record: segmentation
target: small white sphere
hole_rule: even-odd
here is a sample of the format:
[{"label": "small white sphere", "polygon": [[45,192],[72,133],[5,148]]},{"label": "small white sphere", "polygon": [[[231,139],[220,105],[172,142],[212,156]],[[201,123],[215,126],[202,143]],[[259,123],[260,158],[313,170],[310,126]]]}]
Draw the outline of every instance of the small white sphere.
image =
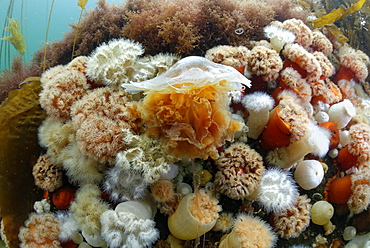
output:
[{"label": "small white sphere", "polygon": [[334,158],[336,158],[338,155],[338,149],[335,148],[331,150],[328,152],[329,157]]},{"label": "small white sphere", "polygon": [[348,226],[344,229],[343,236],[344,240],[347,241],[351,240],[355,237],[357,232],[355,227],[353,226]]},{"label": "small white sphere", "polygon": [[180,183],[179,185],[178,183],[177,189],[177,193],[181,194],[183,196],[187,195],[193,192],[192,188],[189,184],[185,183]]}]

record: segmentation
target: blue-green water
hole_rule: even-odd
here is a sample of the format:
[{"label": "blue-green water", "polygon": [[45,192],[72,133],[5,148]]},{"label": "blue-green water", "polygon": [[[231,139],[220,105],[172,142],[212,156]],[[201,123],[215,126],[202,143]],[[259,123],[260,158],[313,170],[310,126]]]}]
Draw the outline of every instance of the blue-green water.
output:
[{"label": "blue-green water", "polygon": [[[52,0],[14,0],[13,10],[11,16],[12,18],[21,23],[21,32],[25,39],[26,49],[24,56],[25,61],[32,59],[32,54],[41,48],[45,42],[46,38],[46,32],[48,19],[52,2]],[[54,4],[51,18],[49,34],[48,35],[48,41],[59,40],[63,38],[64,33],[70,30],[69,24],[77,24],[80,15],[81,9],[77,4],[79,0],[54,0]],[[9,67],[8,58],[12,59],[14,55],[19,54],[8,41],[2,41],[3,45],[0,51],[0,71],[1,71]],[[4,24],[6,20],[9,7],[11,0],[0,0],[0,23],[1,35],[3,32]],[[90,0],[86,5],[86,11],[88,11],[96,6],[96,0]],[[109,2],[122,2],[122,0],[109,0]],[[9,36],[9,32],[5,32],[3,36]]]}]

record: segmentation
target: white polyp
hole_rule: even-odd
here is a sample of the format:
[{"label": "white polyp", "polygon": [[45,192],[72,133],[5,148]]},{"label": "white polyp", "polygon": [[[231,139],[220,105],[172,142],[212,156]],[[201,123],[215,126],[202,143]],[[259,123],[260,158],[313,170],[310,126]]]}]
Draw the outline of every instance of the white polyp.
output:
[{"label": "white polyp", "polygon": [[162,179],[172,180],[173,179],[178,175],[179,169],[178,165],[174,164],[170,164],[169,167],[170,165],[170,170],[166,173],[162,175]]},{"label": "white polyp", "polygon": [[193,192],[192,188],[189,184],[185,183],[180,183],[179,185],[178,183],[177,189],[177,193],[181,194],[183,196],[187,195]]},{"label": "white polyp", "polygon": [[315,119],[318,123],[322,123],[330,121],[329,120],[329,116],[326,112],[322,111],[320,111],[315,115]]},{"label": "white polyp", "polygon": [[347,241],[351,240],[355,237],[357,232],[355,227],[353,226],[348,226],[344,229],[343,236],[344,240]]},{"label": "white polyp", "polygon": [[310,190],[317,187],[321,182],[324,176],[324,172],[322,164],[319,161],[315,160],[305,160],[300,162],[299,162],[294,173],[294,177],[297,182],[302,188],[306,190]]},{"label": "white polyp", "polygon": [[350,139],[349,133],[350,134],[348,130],[342,130],[344,131],[340,131],[340,144],[344,147],[349,143]]},{"label": "white polyp", "polygon": [[349,123],[352,118],[352,117],[356,115],[356,110],[354,106],[350,100],[346,99],[342,100],[344,101],[335,104],[330,107],[328,111],[328,115],[330,116],[330,121],[334,122],[339,130],[345,127]]}]

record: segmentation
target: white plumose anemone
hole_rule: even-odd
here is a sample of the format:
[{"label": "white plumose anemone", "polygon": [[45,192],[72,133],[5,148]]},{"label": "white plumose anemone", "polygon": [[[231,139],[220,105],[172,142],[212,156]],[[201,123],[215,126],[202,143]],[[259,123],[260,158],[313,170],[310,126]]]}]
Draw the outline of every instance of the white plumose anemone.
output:
[{"label": "white plumose anemone", "polygon": [[266,171],[261,180],[257,200],[263,207],[267,212],[278,212],[282,211],[295,204],[298,198],[298,190],[289,172],[283,170],[279,168],[271,168]]}]

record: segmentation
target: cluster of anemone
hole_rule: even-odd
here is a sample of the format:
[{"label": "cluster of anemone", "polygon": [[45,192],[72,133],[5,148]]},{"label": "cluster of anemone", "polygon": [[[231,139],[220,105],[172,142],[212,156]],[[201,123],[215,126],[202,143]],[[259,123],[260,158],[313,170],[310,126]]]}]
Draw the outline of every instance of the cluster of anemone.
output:
[{"label": "cluster of anemone", "polygon": [[[368,208],[370,203],[369,156],[370,125],[361,122],[364,118],[356,118],[356,110],[364,101],[359,95],[359,83],[367,77],[369,58],[361,52],[346,46],[336,49],[321,30],[312,30],[302,20],[279,18],[279,12],[265,3],[257,12],[257,2],[232,2],[224,0],[218,2],[193,0],[186,4],[180,1],[167,2],[130,0],[123,10],[99,1],[99,9],[88,14],[86,20],[92,21],[92,15],[103,16],[104,9],[114,14],[109,20],[123,16],[125,25],[114,23],[112,30],[119,31],[109,40],[105,37],[89,46],[83,39],[77,46],[77,54],[83,54],[66,65],[57,65],[41,75],[40,105],[46,110],[48,117],[39,130],[40,145],[46,149],[46,155],[42,156],[34,168],[35,185],[47,191],[53,191],[62,185],[60,174],[66,173],[69,182],[80,186],[64,213],[32,215],[19,234],[23,243],[32,242],[37,245],[69,240],[80,233],[91,246],[127,247],[152,246],[160,237],[154,218],[157,208],[168,218],[168,229],[174,237],[183,240],[194,240],[210,230],[227,233],[220,240],[219,247],[239,246],[250,247],[257,243],[263,247],[274,247],[278,236],[288,239],[298,237],[310,223],[310,200],[298,190],[314,190],[323,180],[324,173],[323,164],[317,161],[329,153],[342,173],[329,180],[326,191],[326,199],[336,205],[346,205],[352,213],[357,214]],[[245,203],[251,210],[249,214],[220,213],[225,199],[219,195],[226,195],[235,204],[247,200],[257,203]],[[41,221],[31,224],[36,215],[44,219],[52,232],[51,236],[32,237],[45,231]],[[271,215],[270,225],[252,214],[253,207]],[[187,184],[187,190],[180,189],[188,173],[192,171],[193,187]],[[323,224],[326,232],[332,232],[334,227],[330,221],[333,212],[330,207],[330,218]],[[235,142],[234,137],[241,134],[256,141]],[[173,163],[179,164],[181,172],[171,172]],[[81,26],[81,34],[86,36],[86,21]],[[202,30],[224,30],[205,35]],[[264,35],[268,40],[251,41],[250,39],[261,39]],[[206,55],[192,56],[181,59],[179,55]],[[237,103],[240,111],[231,112]],[[94,38],[98,39],[99,31],[93,32]],[[295,15],[290,7],[287,15]],[[276,5],[277,0],[266,0]],[[60,207],[53,202],[54,210]],[[47,63],[52,64],[53,55]]]}]

